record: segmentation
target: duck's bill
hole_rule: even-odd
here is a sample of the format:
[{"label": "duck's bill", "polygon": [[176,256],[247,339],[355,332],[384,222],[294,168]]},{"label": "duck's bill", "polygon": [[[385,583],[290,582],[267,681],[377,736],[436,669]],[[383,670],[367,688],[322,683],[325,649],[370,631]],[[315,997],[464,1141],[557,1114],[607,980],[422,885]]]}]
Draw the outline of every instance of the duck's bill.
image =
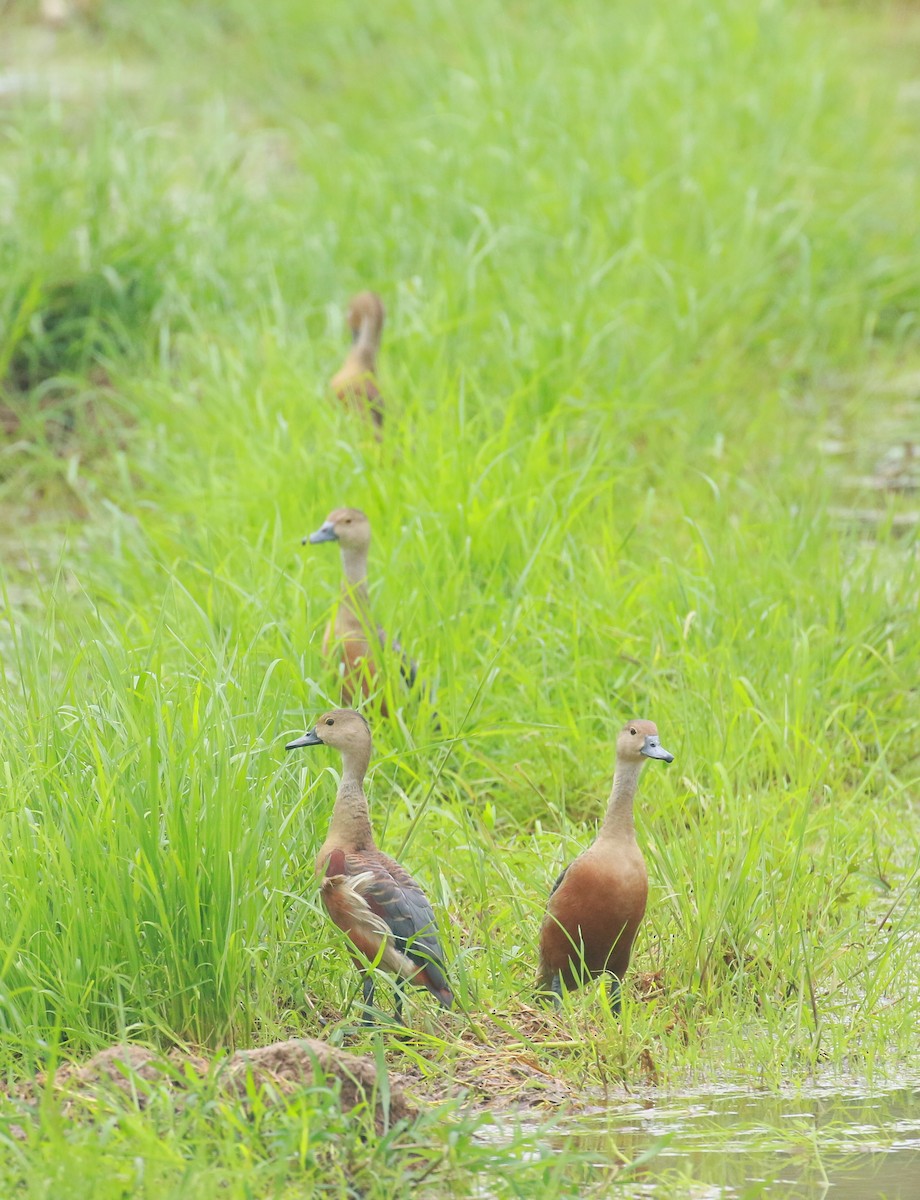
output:
[{"label": "duck's bill", "polygon": [[285,749],[289,751],[294,749],[322,744],[321,740],[314,730],[286,744]]},{"label": "duck's bill", "polygon": [[331,523],[327,522],[322,525],[320,529],[310,534],[306,537],[302,539],[302,544],[318,544],[338,540]]},{"label": "duck's bill", "polygon": [[641,752],[645,756],[650,758],[664,761],[669,763],[674,760],[674,756],[657,742],[647,738]]}]

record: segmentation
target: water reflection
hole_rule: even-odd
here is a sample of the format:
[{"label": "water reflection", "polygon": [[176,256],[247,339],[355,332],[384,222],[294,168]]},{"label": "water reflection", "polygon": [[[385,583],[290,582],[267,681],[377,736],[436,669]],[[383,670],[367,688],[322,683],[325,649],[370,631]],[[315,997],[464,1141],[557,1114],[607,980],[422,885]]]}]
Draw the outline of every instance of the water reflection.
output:
[{"label": "water reflection", "polygon": [[639,1167],[617,1194],[626,1197],[728,1197],[750,1200],[759,1197],[811,1200],[920,1200],[920,1079],[868,1094],[863,1088],[819,1087],[781,1094],[735,1089],[699,1090],[677,1096],[650,1092],[568,1121],[551,1134],[552,1144],[587,1151],[606,1167],[619,1156],[633,1161],[658,1147],[658,1152],[645,1167]]}]

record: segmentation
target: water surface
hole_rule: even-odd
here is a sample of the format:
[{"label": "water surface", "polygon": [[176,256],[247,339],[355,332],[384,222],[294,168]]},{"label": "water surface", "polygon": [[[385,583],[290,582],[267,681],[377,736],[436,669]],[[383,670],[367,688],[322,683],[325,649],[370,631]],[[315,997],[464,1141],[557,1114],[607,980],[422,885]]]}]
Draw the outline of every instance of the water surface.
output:
[{"label": "water surface", "polygon": [[653,1159],[635,1171],[618,1196],[690,1196],[704,1200],[711,1197],[852,1200],[920,1200],[920,1078],[869,1091],[865,1086],[820,1085],[782,1093],[716,1087],[673,1094],[650,1091],[608,1104],[603,1110],[566,1121],[551,1134],[551,1143],[597,1154],[598,1164],[608,1165],[618,1154],[630,1161],[657,1149]]}]

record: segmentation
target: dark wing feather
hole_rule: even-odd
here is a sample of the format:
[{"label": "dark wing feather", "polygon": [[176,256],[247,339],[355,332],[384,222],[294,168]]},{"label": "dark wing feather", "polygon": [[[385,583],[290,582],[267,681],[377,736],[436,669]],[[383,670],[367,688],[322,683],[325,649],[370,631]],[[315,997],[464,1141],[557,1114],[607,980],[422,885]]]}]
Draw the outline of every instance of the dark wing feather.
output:
[{"label": "dark wing feather", "polygon": [[561,872],[555,881],[551,890],[550,895],[551,896],[558,890],[571,864],[568,864]]},{"label": "dark wing feather", "polygon": [[[412,689],[416,684],[418,676],[418,664],[404,650],[399,640],[394,637],[391,641],[382,627],[378,626],[378,637],[383,648],[389,643],[393,651],[399,656],[399,665],[400,673],[408,689]],[[432,727],[437,732],[441,732],[441,724],[438,712],[432,708],[430,719]],[[427,687],[426,692],[429,704],[433,696],[433,688]]]},{"label": "dark wing feather", "polygon": [[408,688],[412,688],[417,680],[418,668],[417,664],[404,650],[398,638],[389,639],[385,630],[378,625],[378,636],[381,644],[384,648],[389,644],[392,650],[399,658],[401,675]]},{"label": "dark wing feather", "polygon": [[425,969],[435,989],[449,989],[444,966],[444,956],[439,942],[433,909],[418,884],[406,870],[393,860],[379,853],[371,857],[366,853],[361,855],[359,863],[350,864],[350,873],[370,870],[374,880],[360,889],[371,910],[384,920],[393,933],[394,942],[399,950]]},{"label": "dark wing feather", "polygon": [[372,378],[368,375],[364,380],[364,390],[372,422],[378,432],[383,428],[383,400],[380,392]]}]

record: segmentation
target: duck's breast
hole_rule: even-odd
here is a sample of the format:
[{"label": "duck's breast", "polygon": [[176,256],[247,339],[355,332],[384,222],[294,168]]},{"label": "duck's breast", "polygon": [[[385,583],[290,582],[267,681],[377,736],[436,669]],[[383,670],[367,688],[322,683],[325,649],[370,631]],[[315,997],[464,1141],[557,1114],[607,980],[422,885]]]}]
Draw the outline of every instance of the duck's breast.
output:
[{"label": "duck's breast", "polygon": [[541,934],[541,961],[554,972],[562,970],[572,979],[582,969],[592,976],[608,971],[620,976],[626,971],[633,942],[645,912],[648,888],[647,870],[638,845],[605,847],[595,845],[571,864],[550,899]]}]

